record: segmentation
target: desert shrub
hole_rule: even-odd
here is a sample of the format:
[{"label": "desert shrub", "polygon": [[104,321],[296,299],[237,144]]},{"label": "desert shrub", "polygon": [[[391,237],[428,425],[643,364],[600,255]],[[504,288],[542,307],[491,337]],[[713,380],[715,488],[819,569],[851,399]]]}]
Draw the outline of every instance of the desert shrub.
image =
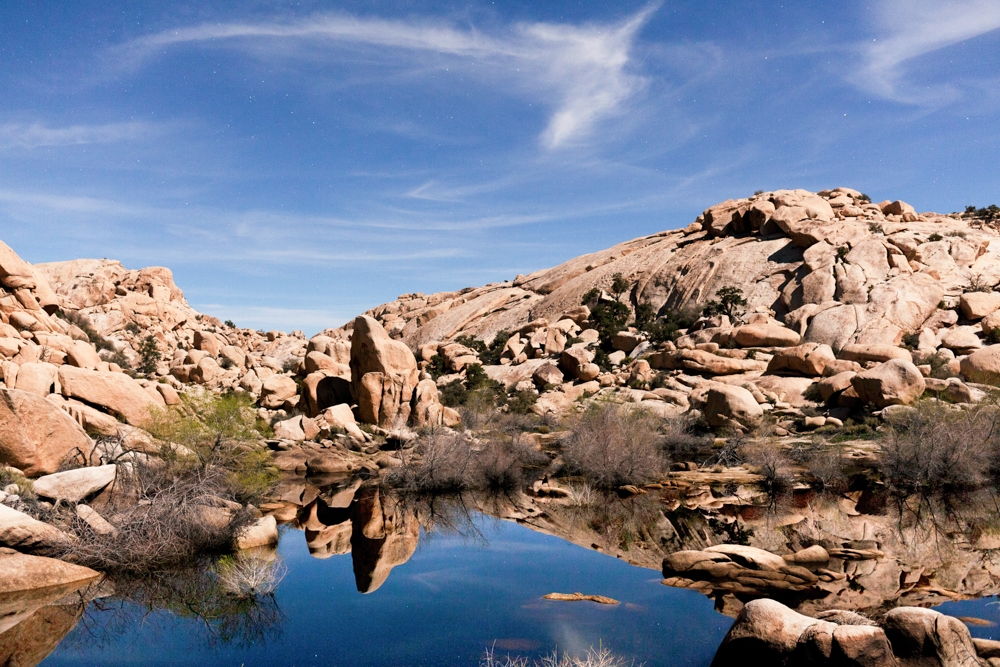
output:
[{"label": "desert shrub", "polygon": [[547,465],[550,459],[536,450],[519,436],[528,426],[523,417],[498,416],[491,422],[489,431],[479,434],[474,438],[459,434],[436,431],[422,436],[413,448],[402,453],[403,465],[393,470],[386,479],[386,484],[404,493],[423,494],[454,494],[468,491],[511,492],[523,487],[527,481],[527,471]]},{"label": "desert shrub", "polygon": [[100,355],[104,361],[118,365],[121,368],[126,371],[132,371],[132,365],[128,357],[121,351],[103,351]]},{"label": "desert shrub", "polygon": [[489,345],[479,339],[466,335],[458,336],[454,341],[475,351],[483,365],[498,365],[504,348],[511,336],[510,332],[502,331],[497,333]]},{"label": "desert shrub", "polygon": [[662,435],[661,446],[666,462],[691,461],[700,461],[710,456],[714,438],[703,432],[699,432],[697,422],[687,417],[680,417],[664,421],[659,428]]},{"label": "desert shrub", "polygon": [[932,233],[928,238],[929,243],[930,242],[934,242],[941,241],[943,237],[940,234],[936,233]]},{"label": "desert shrub", "polygon": [[786,490],[790,485],[792,477],[791,470],[792,460],[784,449],[775,443],[764,440],[747,441],[738,449],[742,459],[764,478],[762,484],[765,490],[773,494]]},{"label": "desert shrub", "polygon": [[494,408],[506,403],[507,397],[505,387],[500,383],[489,378],[481,364],[472,364],[465,369],[466,375],[464,380],[456,380],[441,388],[440,399],[443,405],[455,408],[468,405],[472,401],[474,409]]},{"label": "desert shrub", "polygon": [[121,467],[110,501],[101,509],[105,517],[117,530],[114,534],[100,536],[79,519],[74,523],[74,531],[78,539],[66,547],[67,555],[81,564],[106,572],[143,573],[181,565],[202,554],[229,552],[238,532],[253,521],[253,515],[247,509],[225,510],[229,484],[223,470],[211,468],[189,468],[179,473],[165,466],[140,461],[127,468]]},{"label": "desert shrub", "polygon": [[429,359],[425,370],[431,375],[432,379],[436,380],[448,372],[446,367],[444,358],[436,354]]},{"label": "desert shrub", "polygon": [[904,411],[889,417],[884,438],[881,442],[878,468],[887,487],[894,492],[901,495],[969,490],[984,486],[990,479],[991,471],[997,471],[997,457],[1000,450],[1000,434],[997,427],[1000,414],[996,406],[990,405],[958,410],[938,402],[926,401],[918,405],[917,409]]},{"label": "desert shrub", "polygon": [[274,593],[287,572],[282,562],[277,559],[269,559],[254,553],[239,552],[221,557],[215,564],[215,572],[220,585],[226,592],[239,598],[247,598],[259,595],[269,595]]},{"label": "desert shrub", "polygon": [[125,327],[125,331],[129,333],[134,335],[138,335],[142,330],[140,326],[135,322],[128,322]]},{"label": "desert shrub", "polygon": [[436,431],[418,439],[416,446],[402,456],[403,465],[395,469],[387,476],[386,483],[405,492],[428,494],[459,493],[473,488],[474,453],[467,439],[463,435]]},{"label": "desert shrub", "polygon": [[182,395],[182,409],[155,410],[146,429],[162,443],[160,454],[170,469],[180,476],[191,470],[221,470],[226,481],[226,491],[241,503],[259,502],[272,490],[279,476],[271,461],[271,453],[259,442],[266,434],[266,426],[258,422],[251,399],[245,395],[233,393],[215,394],[207,392],[200,396]]},{"label": "desert shrub", "polygon": [[838,446],[813,448],[806,453],[803,462],[809,474],[819,488],[833,490],[840,489],[847,480],[847,469],[850,463],[844,456],[842,449]]},{"label": "desert shrub", "polygon": [[224,321],[225,326],[231,328],[236,328],[236,327],[235,323],[230,319],[228,319]]},{"label": "desert shrub", "polygon": [[296,373],[299,365],[299,359],[295,357],[286,359],[283,363],[282,368],[283,372],[288,373]]},{"label": "desert shrub", "polygon": [[150,334],[141,340],[137,351],[140,357],[140,362],[136,370],[144,374],[149,375],[155,373],[157,364],[162,357],[156,338]]},{"label": "desert shrub", "polygon": [[704,317],[712,317],[718,315],[726,315],[733,324],[740,322],[748,302],[744,297],[741,289],[733,286],[726,286],[719,289],[715,299],[706,301],[702,313]]},{"label": "desert shrub", "polygon": [[874,222],[870,222],[868,226],[871,233],[876,234],[883,235],[884,231],[883,226],[879,224]]},{"label": "desert shrub", "polygon": [[651,322],[645,327],[637,327],[646,333],[650,341],[654,343],[677,340],[680,329],[689,329],[697,318],[691,312],[669,310]]},{"label": "desert shrub", "polygon": [[[140,630],[148,632],[151,626],[166,629],[179,617],[196,621],[186,626],[196,641],[203,641],[209,646],[246,647],[268,642],[280,636],[284,618],[273,594],[258,591],[252,594],[231,590],[214,559],[204,556],[180,567],[135,574],[114,572],[107,575],[101,590],[113,591],[113,596],[98,597],[88,604],[81,623],[87,645],[110,643],[124,637],[136,636]],[[279,561],[272,561],[271,568],[279,573],[283,568]]]},{"label": "desert shrub", "polygon": [[1000,218],[1000,208],[995,203],[987,207],[981,208],[977,208],[974,206],[970,206],[966,207],[965,212],[967,216],[979,218],[989,221]]},{"label": "desert shrub", "polygon": [[85,334],[98,351],[114,351],[113,345],[96,331],[88,318],[77,311],[63,310],[59,310],[56,314],[67,322],[76,326]]},{"label": "desert shrub", "polygon": [[[611,343],[614,335],[625,327],[631,314],[631,310],[628,305],[618,300],[628,287],[627,281],[623,289],[617,293],[614,300],[602,300],[600,290],[594,288],[585,293],[580,303],[589,307],[591,312],[589,319],[593,327],[599,332],[601,348],[606,352],[612,351]],[[620,274],[614,274],[612,288],[623,286],[616,281],[624,280]]]},{"label": "desert shrub", "polygon": [[967,291],[972,292],[991,292],[993,289],[993,285],[988,282],[982,275],[978,274],[970,278],[969,286]]},{"label": "desert shrub", "polygon": [[524,415],[531,414],[532,407],[537,403],[538,395],[531,391],[517,391],[509,397],[507,404],[509,412],[520,415]]},{"label": "desert shrub", "polygon": [[563,439],[562,448],[567,472],[584,477],[589,482],[600,488],[613,488],[629,484],[643,484],[658,478],[666,465],[660,449],[661,439],[657,431],[659,420],[648,412],[607,402],[595,402],[573,421],[569,435]]}]

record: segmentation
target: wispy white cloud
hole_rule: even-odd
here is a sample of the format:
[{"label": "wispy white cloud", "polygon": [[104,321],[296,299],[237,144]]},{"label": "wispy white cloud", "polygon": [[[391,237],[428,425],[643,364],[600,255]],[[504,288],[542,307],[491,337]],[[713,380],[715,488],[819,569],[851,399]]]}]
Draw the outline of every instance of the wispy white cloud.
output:
[{"label": "wispy white cloud", "polygon": [[863,64],[852,77],[861,87],[886,99],[915,104],[938,104],[953,100],[957,94],[956,88],[949,84],[929,85],[921,82],[919,89],[908,81],[917,59],[940,50],[1000,29],[1000,3],[994,0],[884,0],[878,8],[876,16],[881,31],[863,49]]},{"label": "wispy white cloud", "polygon": [[111,143],[130,141],[150,136],[151,128],[148,124],[136,122],[96,125],[78,125],[63,127],[50,127],[40,123],[9,123],[0,125],[0,149],[13,148],[31,149],[42,147],[53,147]]},{"label": "wispy white cloud", "polygon": [[[122,49],[140,59],[151,57],[169,47],[188,44],[210,44],[217,47],[227,42],[282,40],[321,45],[355,45],[385,47],[488,65],[471,69],[486,82],[507,85],[511,82],[541,97],[552,109],[546,128],[539,134],[541,143],[552,150],[578,142],[590,135],[598,123],[623,111],[626,104],[645,86],[645,78],[629,70],[630,52],[637,34],[658,5],[651,5],[624,21],[614,24],[586,24],[519,23],[491,36],[472,28],[461,28],[439,23],[401,21],[338,15],[317,16],[294,22],[205,24],[166,31],[131,42]],[[267,54],[289,57],[298,52],[292,49]]]},{"label": "wispy white cloud", "polygon": [[238,326],[270,330],[287,330],[290,322],[295,322],[294,326],[302,327],[307,335],[328,328],[338,327],[349,321],[360,312],[347,309],[327,309],[287,308],[252,306],[236,303],[209,303],[193,302],[192,306],[201,312],[210,314],[223,320],[231,320]]}]

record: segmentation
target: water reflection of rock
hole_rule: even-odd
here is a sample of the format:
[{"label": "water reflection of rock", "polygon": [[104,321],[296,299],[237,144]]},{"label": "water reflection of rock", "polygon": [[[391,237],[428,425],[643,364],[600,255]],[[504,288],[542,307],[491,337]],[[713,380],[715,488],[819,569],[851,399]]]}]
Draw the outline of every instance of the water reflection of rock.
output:
[{"label": "water reflection of rock", "polygon": [[360,478],[330,483],[321,488],[304,481],[289,480],[277,490],[283,505],[271,507],[276,517],[302,529],[311,555],[318,558],[351,554],[358,592],[374,592],[385,582],[393,568],[408,561],[415,551],[418,542],[420,525],[415,510],[382,493],[374,486],[362,486]]},{"label": "water reflection of rock", "polygon": [[[865,491],[841,495],[792,494],[775,504],[740,489],[716,489],[696,503],[679,504],[672,489],[649,489],[647,494],[628,499],[610,498],[580,506],[572,499],[531,498],[516,518],[525,525],[644,567],[662,568],[666,585],[695,589],[715,598],[718,611],[734,617],[748,600],[761,597],[776,598],[810,616],[831,608],[878,613],[897,606],[931,606],[952,600],[991,596],[1000,592],[1000,521],[994,497],[987,492],[948,506],[915,497],[899,507]],[[715,547],[727,544],[747,544],[748,549]]]},{"label": "water reflection of rock", "polygon": [[[914,499],[900,508],[871,493],[821,494],[806,491],[790,494],[776,502],[734,479],[725,484],[653,485],[634,497],[602,496],[564,488],[567,493],[522,495],[512,502],[492,503],[480,498],[441,500],[505,519],[643,567],[664,571],[664,584],[697,590],[714,598],[719,611],[735,617],[747,600],[762,597],[776,598],[809,616],[833,608],[877,613],[898,606],[930,606],[953,600],[987,596],[1000,593],[1000,517],[991,494],[975,495],[951,506]],[[415,551],[421,525],[430,529],[436,522],[425,506],[402,502],[373,485],[356,480],[319,480],[323,487],[300,480],[287,481],[280,489],[281,502],[269,508],[279,519],[303,529],[310,552],[317,558],[351,554],[359,592],[372,592],[382,585],[393,568],[407,561]],[[727,544],[746,545],[748,549],[711,548]]]}]

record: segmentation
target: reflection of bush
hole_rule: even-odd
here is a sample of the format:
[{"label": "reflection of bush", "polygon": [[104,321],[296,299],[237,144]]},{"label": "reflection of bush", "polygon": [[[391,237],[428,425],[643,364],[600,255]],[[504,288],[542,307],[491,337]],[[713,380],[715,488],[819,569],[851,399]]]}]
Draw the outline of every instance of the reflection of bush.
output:
[{"label": "reflection of bush", "polygon": [[[227,645],[246,647],[274,640],[280,636],[283,617],[273,594],[235,595],[228,591],[217,573],[217,566],[209,559],[201,559],[190,567],[156,572],[141,577],[113,576],[107,580],[114,592],[113,597],[98,599],[92,602],[73,636],[92,649],[95,639],[99,647],[112,643],[124,636],[137,636],[139,628],[168,622],[169,614],[189,621],[189,631],[210,646]],[[281,568],[276,562],[272,567]]]},{"label": "reflection of bush", "polygon": [[502,658],[496,656],[492,647],[487,649],[480,663],[480,667],[630,667],[636,663],[623,657],[614,655],[611,651],[604,647],[596,648],[591,647],[584,655],[574,656],[564,653],[560,656],[557,651],[536,661],[531,661],[527,658],[507,655]]},{"label": "reflection of bush", "polygon": [[240,552],[236,554],[224,556],[216,563],[215,572],[223,589],[234,596],[246,598],[261,595],[269,595],[275,592],[279,584],[286,574],[286,570],[281,562],[274,558],[267,558],[260,554],[249,552]]}]

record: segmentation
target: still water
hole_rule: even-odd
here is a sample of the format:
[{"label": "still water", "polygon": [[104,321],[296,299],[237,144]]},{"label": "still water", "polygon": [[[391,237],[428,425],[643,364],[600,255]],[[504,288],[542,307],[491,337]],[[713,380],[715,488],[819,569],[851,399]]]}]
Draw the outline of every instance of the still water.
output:
[{"label": "still water", "polygon": [[[51,667],[66,665],[168,665],[401,666],[418,665],[455,667],[477,665],[486,647],[494,646],[496,653],[539,657],[556,649],[577,652],[602,645],[648,666],[707,666],[733,620],[714,611],[712,600],[697,592],[663,586],[659,571],[637,567],[510,522],[477,515],[468,530],[422,532],[416,551],[408,561],[396,567],[380,588],[364,595],[358,592],[350,554],[320,559],[311,556],[299,531],[285,531],[277,551],[288,571],[258,627],[251,632],[226,632],[196,617],[183,617],[175,610],[144,613],[137,607],[101,611],[93,602],[82,620],[42,664]],[[578,592],[608,596],[620,601],[618,605],[543,600],[548,592]]]}]

